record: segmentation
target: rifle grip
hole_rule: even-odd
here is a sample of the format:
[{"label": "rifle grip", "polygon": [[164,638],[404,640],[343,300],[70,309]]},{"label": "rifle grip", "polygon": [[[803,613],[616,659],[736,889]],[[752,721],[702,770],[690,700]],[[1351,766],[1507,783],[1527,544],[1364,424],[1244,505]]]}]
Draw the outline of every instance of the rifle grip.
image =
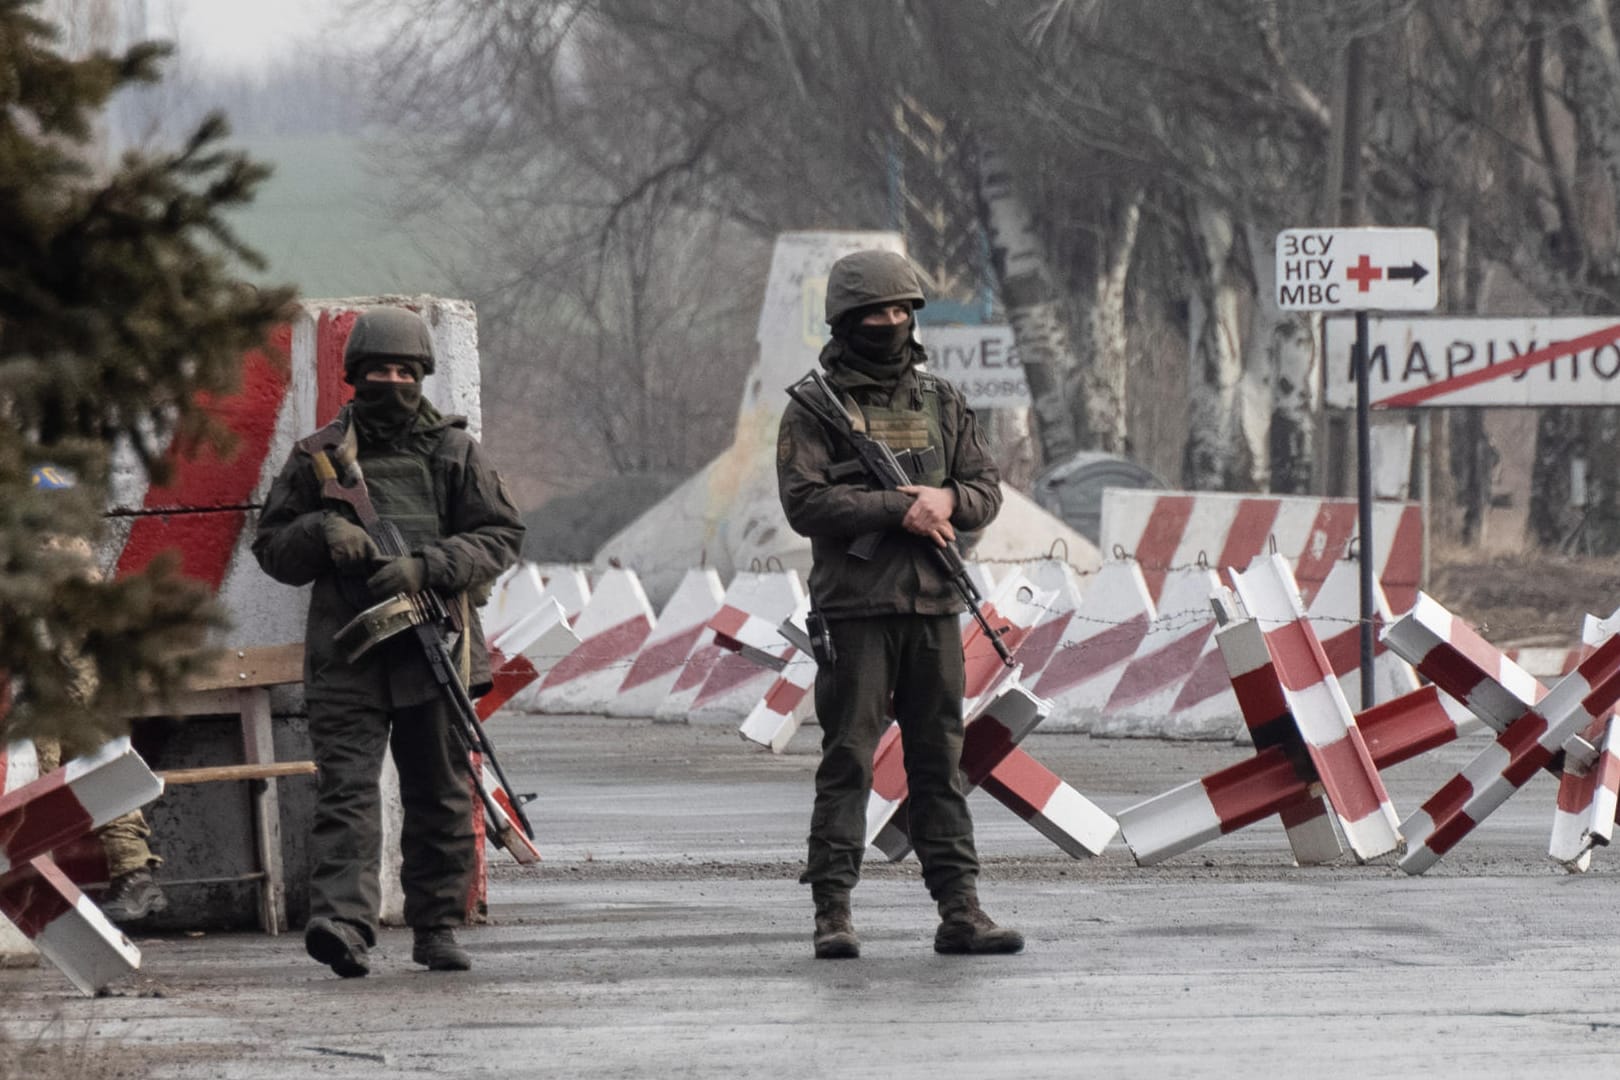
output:
[{"label": "rifle grip", "polygon": [[884,536],[882,532],[875,531],[856,537],[847,548],[847,553],[851,556],[866,561],[872,559],[878,545]]}]

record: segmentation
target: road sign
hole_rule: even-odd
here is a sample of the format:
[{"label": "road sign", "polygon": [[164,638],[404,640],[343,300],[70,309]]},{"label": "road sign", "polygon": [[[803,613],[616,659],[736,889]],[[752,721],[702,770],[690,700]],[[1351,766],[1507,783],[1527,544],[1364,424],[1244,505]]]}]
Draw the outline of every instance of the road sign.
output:
[{"label": "road sign", "polygon": [[[1436,317],[1374,318],[1369,320],[1369,391],[1372,405],[1386,407],[1620,405],[1620,316],[1493,318]],[[1326,403],[1349,408],[1355,404],[1355,319],[1334,316],[1324,321]]]},{"label": "road sign", "polygon": [[1347,228],[1339,229],[1287,229],[1278,234],[1276,245],[1277,306],[1284,311],[1433,310],[1438,304],[1438,246],[1435,231],[1424,228]]},{"label": "road sign", "polygon": [[957,384],[970,406],[977,408],[1029,407],[1031,400],[1025,375],[1019,359],[1012,328],[1002,325],[972,325],[968,326],[920,326],[917,332],[928,353],[928,370]]}]

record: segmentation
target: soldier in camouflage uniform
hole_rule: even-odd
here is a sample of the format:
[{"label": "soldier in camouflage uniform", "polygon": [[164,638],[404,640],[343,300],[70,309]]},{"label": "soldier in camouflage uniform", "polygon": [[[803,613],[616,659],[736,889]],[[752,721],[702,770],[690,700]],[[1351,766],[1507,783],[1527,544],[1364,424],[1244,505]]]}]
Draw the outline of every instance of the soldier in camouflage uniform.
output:
[{"label": "soldier in camouflage uniform", "polygon": [[[450,714],[414,637],[405,633],[383,642],[352,665],[333,646],[333,635],[361,610],[386,597],[433,588],[446,597],[481,592],[518,557],[523,529],[517,510],[461,417],[444,417],[422,397],[422,379],[435,369],[429,329],[419,316],[403,309],[375,308],[357,318],[344,353],[345,379],[355,386],[355,398],[332,423],[356,429],[359,461],[378,514],[398,526],[413,554],[386,561],[347,509],[324,506],[310,456],[296,448],[271,488],[252,547],[262,568],[278,581],[295,586],[313,583],[306,632],[305,688],[311,741],[320,773],[312,837],[311,917],[304,937],[309,954],[346,978],[367,974],[379,913],[380,799],[378,781],[383,755],[390,747],[398,770],[404,811],[401,878],[407,923],[414,928],[413,960],[435,970],[465,970],[471,963],[451,929],[464,923],[475,853],[469,765],[449,730]],[[488,655],[476,615],[467,619],[471,636],[469,691],[474,698],[490,687]]]},{"label": "soldier in camouflage uniform", "polygon": [[[954,385],[918,369],[927,357],[913,336],[915,310],[925,303],[918,276],[908,260],[894,253],[864,250],[837,261],[829,275],[825,314],[833,335],[819,358],[827,379],[859,424],[910,462],[915,483],[896,492],[881,491],[838,467],[852,456],[798,403],[789,403],[780,426],[778,453],[779,494],[790,525],[812,542],[811,600],[830,630],[836,657],[818,667],[814,700],[823,738],[805,876],[815,903],[814,955],[823,958],[857,957],[860,945],[850,919],[850,892],[859,879],[875,748],[886,725],[891,698],[902,734],[909,793],[909,834],[941,917],[934,941],[939,953],[1012,953],[1023,948],[1022,935],[996,925],[979,907],[976,886],[979,868],[959,765],[962,746],[964,671],[959,622],[964,607],[924,546],[952,544],[958,531],[983,529],[1001,507],[999,476],[970,410]],[[885,534],[872,559],[864,562],[846,552],[853,538],[876,530]]]}]

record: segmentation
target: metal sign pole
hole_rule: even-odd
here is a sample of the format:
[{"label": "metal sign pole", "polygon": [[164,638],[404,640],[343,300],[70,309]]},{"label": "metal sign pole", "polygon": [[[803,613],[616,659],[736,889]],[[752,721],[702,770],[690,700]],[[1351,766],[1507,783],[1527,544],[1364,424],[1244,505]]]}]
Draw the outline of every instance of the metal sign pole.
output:
[{"label": "metal sign pole", "polygon": [[1374,569],[1372,469],[1370,439],[1370,399],[1369,376],[1370,339],[1368,311],[1362,309],[1355,312],[1356,327],[1355,366],[1357,390],[1356,434],[1357,450],[1357,490],[1359,523],[1360,645],[1361,710],[1376,705],[1374,682]]}]

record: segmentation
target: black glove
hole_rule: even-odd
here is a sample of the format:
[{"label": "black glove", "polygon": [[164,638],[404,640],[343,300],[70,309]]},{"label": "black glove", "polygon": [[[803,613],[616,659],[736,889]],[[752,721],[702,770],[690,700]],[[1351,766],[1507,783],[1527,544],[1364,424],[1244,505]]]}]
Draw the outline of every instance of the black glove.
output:
[{"label": "black glove", "polygon": [[322,525],[324,537],[334,564],[341,572],[352,572],[364,568],[379,556],[377,547],[365,530],[336,513],[326,513]]},{"label": "black glove", "polygon": [[414,594],[423,591],[427,583],[427,564],[421,556],[402,556],[391,560],[369,577],[366,584],[373,596],[380,600],[401,594]]}]

